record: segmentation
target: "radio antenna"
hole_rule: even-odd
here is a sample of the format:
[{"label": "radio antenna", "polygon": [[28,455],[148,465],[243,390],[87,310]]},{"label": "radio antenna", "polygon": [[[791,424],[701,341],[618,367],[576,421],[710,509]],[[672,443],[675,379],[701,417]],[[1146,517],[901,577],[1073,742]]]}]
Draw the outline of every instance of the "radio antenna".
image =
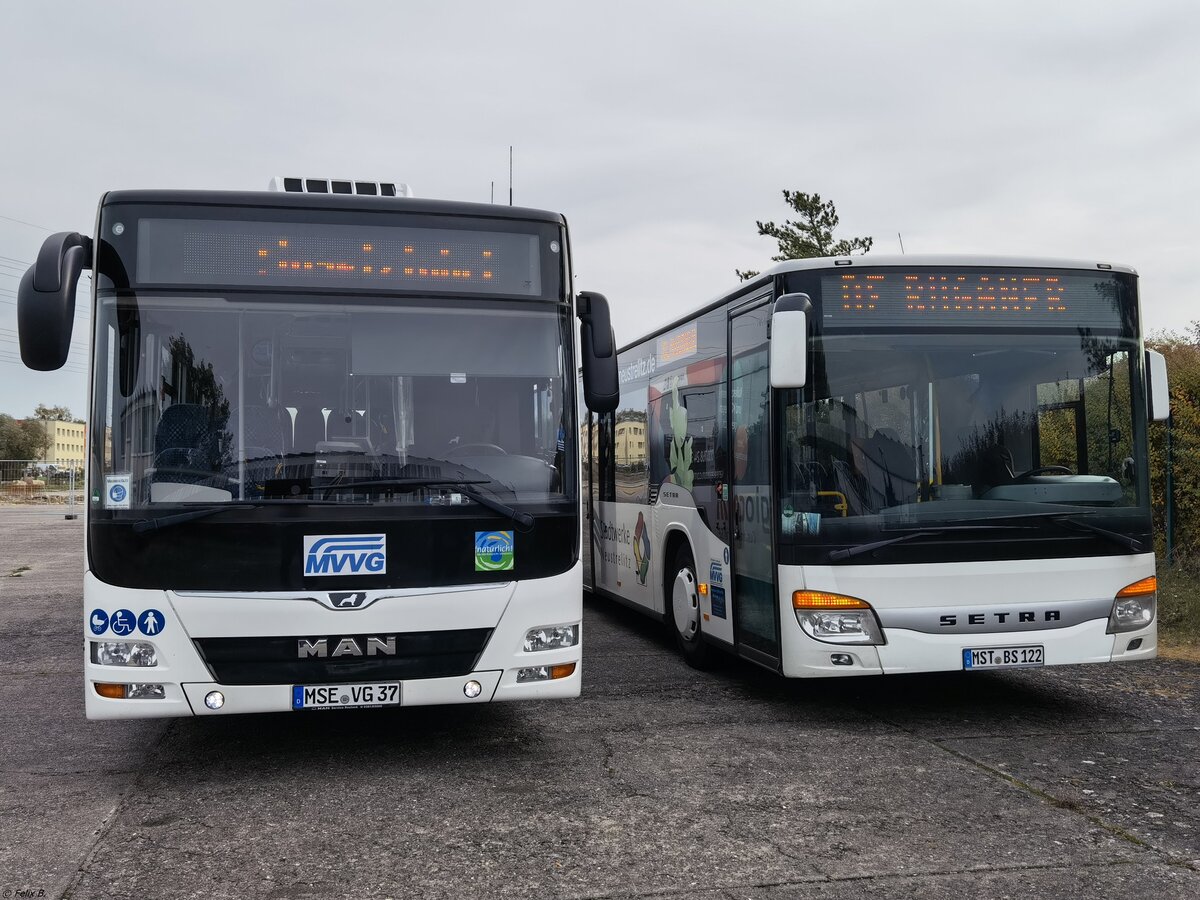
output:
[{"label": "radio antenna", "polygon": [[513,204],[513,147],[511,144],[510,147],[509,195],[509,202],[510,208]]},{"label": "radio antenna", "polygon": [[904,255],[905,251],[901,234],[899,231],[897,234],[900,245],[902,255]]}]

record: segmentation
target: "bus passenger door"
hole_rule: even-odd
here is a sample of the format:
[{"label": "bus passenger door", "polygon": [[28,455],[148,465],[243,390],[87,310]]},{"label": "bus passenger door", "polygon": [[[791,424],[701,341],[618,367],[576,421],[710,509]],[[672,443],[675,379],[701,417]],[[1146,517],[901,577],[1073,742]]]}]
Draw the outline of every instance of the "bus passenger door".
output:
[{"label": "bus passenger door", "polygon": [[779,620],[774,581],[773,541],[774,506],[771,484],[771,432],[768,329],[771,306],[764,296],[731,312],[729,320],[729,455],[731,543],[732,601],[735,636],[740,654],[777,669],[780,656]]}]

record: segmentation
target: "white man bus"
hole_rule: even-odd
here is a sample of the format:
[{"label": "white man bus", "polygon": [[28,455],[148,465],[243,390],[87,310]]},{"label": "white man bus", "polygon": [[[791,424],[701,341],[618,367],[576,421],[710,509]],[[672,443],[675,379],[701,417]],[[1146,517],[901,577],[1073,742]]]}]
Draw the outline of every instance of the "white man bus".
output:
[{"label": "white man bus", "polygon": [[86,712],[89,718],[177,716],[578,696],[581,676],[581,581],[574,317],[582,318],[583,394],[593,410],[611,409],[618,391],[607,303],[600,294],[573,294],[566,220],[538,210],[413,199],[403,184],[277,178],[272,193],[137,191],[108,193],[101,200],[95,238],[65,232],[49,237],[19,290],[18,316],[22,357],[31,369],[59,369],[69,349],[79,271],[93,270],[86,564],[83,617]]}]

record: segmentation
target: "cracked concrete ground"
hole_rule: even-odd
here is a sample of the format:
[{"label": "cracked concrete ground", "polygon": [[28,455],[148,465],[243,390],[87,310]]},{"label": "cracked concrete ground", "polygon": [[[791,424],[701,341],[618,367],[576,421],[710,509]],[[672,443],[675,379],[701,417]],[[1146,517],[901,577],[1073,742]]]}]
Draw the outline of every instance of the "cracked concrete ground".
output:
[{"label": "cracked concrete ground", "polygon": [[566,897],[752,898],[957,897],[1200,897],[1200,664],[1180,662],[838,681],[789,682],[732,659],[707,674],[687,668],[648,619],[598,601],[585,605],[584,697],[577,701],[480,707],[139,722],[88,722],[83,718],[79,629],[83,533],[78,521],[0,515],[0,570],[29,569],[0,583],[0,889],[71,898]]}]

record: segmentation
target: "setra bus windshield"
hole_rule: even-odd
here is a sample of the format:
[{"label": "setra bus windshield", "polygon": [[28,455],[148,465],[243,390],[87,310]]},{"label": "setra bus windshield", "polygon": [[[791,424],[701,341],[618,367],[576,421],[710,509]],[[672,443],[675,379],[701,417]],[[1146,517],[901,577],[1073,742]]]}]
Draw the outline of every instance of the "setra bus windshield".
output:
[{"label": "setra bus windshield", "polygon": [[[1149,549],[1149,474],[1135,461],[1144,457],[1146,408],[1141,389],[1140,347],[1131,324],[1136,311],[1124,285],[1111,275],[1000,272],[985,276],[922,272],[906,282],[901,272],[875,280],[856,272],[855,283],[866,287],[866,298],[848,297],[843,274],[808,279],[823,326],[813,342],[813,378],[808,388],[781,392],[778,419],[781,543],[803,558],[821,562],[853,559],[857,563],[1055,555],[1066,541],[1077,554],[1114,554]],[[1036,283],[1025,297],[981,300],[980,284],[1001,284]],[[949,297],[920,295],[912,285],[950,286]],[[1051,300],[1034,294],[1055,284]],[[956,297],[953,285],[967,283]]]}]

